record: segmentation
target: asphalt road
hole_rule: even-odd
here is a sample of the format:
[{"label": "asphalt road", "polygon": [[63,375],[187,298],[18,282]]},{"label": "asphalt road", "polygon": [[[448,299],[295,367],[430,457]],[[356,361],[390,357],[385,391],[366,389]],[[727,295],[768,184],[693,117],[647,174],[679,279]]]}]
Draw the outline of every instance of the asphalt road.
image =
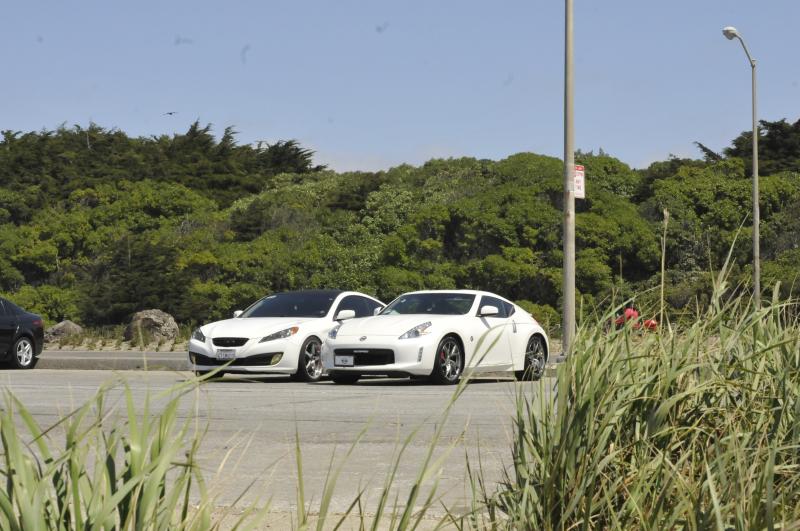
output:
[{"label": "asphalt road", "polygon": [[[405,438],[417,430],[401,458],[394,485],[402,501],[406,497],[420,469],[437,427],[444,422],[443,432],[433,456],[442,460],[429,469],[439,480],[437,494],[450,509],[465,508],[470,498],[466,464],[468,455],[476,469],[479,454],[485,480],[492,484],[502,478],[504,467],[511,462],[512,418],[517,392],[536,398],[551,395],[552,379],[534,384],[484,378],[470,383],[445,420],[442,416],[454,389],[401,380],[373,379],[349,387],[326,382],[315,384],[295,383],[284,377],[240,378],[227,377],[206,383],[181,399],[180,414],[185,419],[197,418],[207,429],[200,452],[205,475],[222,505],[231,503],[255,480],[253,488],[243,497],[246,502],[263,502],[270,499],[274,510],[289,511],[296,505],[297,467],[295,460],[295,434],[299,435],[306,499],[318,504],[331,463],[345,462],[332,502],[334,512],[343,512],[362,488],[366,495],[368,512],[374,506],[384,481]],[[190,378],[187,372],[149,371],[112,372],[38,369],[30,371],[0,371],[0,388],[8,389],[21,398],[42,426],[50,426],[77,405],[92,397],[100,385],[118,378],[125,378],[140,408],[148,391],[152,396]],[[122,412],[121,385],[116,385],[106,403]],[[353,447],[362,430],[361,440]]]}]

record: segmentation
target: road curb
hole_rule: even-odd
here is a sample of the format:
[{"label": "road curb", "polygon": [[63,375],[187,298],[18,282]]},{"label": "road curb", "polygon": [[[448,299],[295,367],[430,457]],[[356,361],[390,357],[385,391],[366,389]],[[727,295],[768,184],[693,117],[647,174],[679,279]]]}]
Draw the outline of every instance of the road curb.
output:
[{"label": "road curb", "polygon": [[168,370],[183,371],[188,370],[187,354],[183,352],[166,353],[162,352],[136,351],[107,352],[99,351],[45,351],[39,356],[38,368],[47,369],[96,370]]}]

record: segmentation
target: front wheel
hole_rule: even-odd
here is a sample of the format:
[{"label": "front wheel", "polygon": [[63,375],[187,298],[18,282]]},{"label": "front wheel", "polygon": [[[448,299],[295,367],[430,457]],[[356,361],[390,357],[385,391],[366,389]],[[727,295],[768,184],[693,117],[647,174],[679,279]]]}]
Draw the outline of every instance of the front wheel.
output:
[{"label": "front wheel", "polygon": [[12,357],[11,359],[14,367],[18,369],[33,369],[39,360],[34,354],[34,346],[31,340],[26,337],[20,337],[15,343],[12,349]]},{"label": "front wheel", "polygon": [[298,360],[297,372],[293,375],[294,379],[307,382],[316,382],[321,378],[323,371],[323,367],[321,357],[321,341],[316,337],[312,336],[305,340],[300,350],[300,354]]},{"label": "front wheel", "polygon": [[463,351],[459,342],[454,336],[447,336],[441,340],[437,348],[435,356],[434,367],[430,377],[431,381],[438,384],[448,385],[455,384],[459,381],[463,369],[464,361]]},{"label": "front wheel", "polygon": [[545,346],[542,338],[538,334],[530,337],[526,346],[524,362],[524,368],[520,371],[515,371],[515,375],[518,380],[528,380],[537,381],[543,376],[545,368],[546,358]]}]

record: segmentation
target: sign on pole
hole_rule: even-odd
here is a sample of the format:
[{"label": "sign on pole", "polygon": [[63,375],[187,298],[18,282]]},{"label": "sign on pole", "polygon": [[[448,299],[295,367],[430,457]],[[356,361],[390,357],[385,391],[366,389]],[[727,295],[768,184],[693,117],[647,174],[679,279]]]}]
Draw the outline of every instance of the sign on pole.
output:
[{"label": "sign on pole", "polygon": [[585,174],[583,165],[575,165],[574,178],[574,197],[577,199],[585,199]]}]

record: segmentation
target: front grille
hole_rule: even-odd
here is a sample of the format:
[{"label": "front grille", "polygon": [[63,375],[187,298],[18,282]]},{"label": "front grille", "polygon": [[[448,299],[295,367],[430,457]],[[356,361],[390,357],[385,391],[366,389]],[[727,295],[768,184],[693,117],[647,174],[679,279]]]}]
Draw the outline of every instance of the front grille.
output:
[{"label": "front grille", "polygon": [[363,349],[335,349],[335,355],[350,355],[354,356],[354,366],[367,366],[388,365],[394,363],[394,352],[390,349],[372,349],[367,348]]},{"label": "front grille", "polygon": [[282,356],[282,353],[270,353],[238,358],[231,360],[219,360],[215,358],[202,355],[201,354],[191,353],[192,359],[195,365],[210,366],[220,366],[230,363],[231,367],[240,366],[264,366],[273,364],[273,358],[277,356]]},{"label": "front grille", "polygon": [[248,338],[222,337],[214,338],[213,337],[212,341],[215,346],[224,347],[239,347],[244,345],[248,340]]}]

